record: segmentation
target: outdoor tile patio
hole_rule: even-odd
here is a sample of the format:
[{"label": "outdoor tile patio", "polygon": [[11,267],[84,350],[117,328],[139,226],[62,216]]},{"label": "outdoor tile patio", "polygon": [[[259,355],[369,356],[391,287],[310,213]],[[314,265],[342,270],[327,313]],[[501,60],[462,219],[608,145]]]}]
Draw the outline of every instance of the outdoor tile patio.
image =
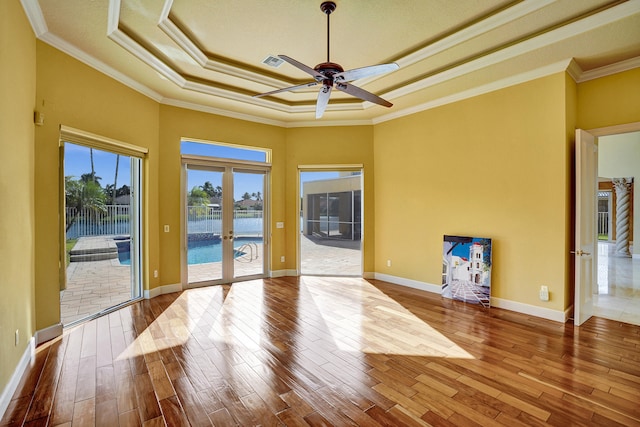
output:
[{"label": "outdoor tile patio", "polygon": [[[61,292],[61,321],[63,326],[88,317],[131,299],[131,268],[127,265],[122,265],[116,257],[110,260],[79,262],[71,262],[67,268],[67,285],[65,290]],[[302,274],[316,275],[357,276],[362,275],[360,242],[329,240],[306,236],[301,236]],[[257,274],[261,274],[263,245],[257,244],[257,258],[246,255],[237,258],[234,266],[236,277]],[[221,276],[221,261],[216,263],[196,264],[188,266],[190,283],[212,280]],[[103,248],[113,246],[113,236],[81,237],[73,249]]]}]

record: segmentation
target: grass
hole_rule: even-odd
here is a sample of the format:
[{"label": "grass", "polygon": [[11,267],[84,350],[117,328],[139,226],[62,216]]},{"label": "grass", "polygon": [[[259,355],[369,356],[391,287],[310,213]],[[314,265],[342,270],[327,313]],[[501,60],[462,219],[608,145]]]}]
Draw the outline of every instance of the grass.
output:
[{"label": "grass", "polygon": [[68,239],[66,242],[66,266],[68,266],[70,262],[70,251],[72,250],[76,243],[78,239]]}]

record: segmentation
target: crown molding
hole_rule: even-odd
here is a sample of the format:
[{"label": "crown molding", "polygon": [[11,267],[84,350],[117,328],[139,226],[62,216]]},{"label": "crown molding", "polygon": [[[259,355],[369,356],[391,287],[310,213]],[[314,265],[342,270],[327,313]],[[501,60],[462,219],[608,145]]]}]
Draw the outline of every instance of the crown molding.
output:
[{"label": "crown molding", "polygon": [[159,102],[164,105],[173,106],[186,109],[232,118],[247,121],[264,124],[281,127],[287,127],[287,122],[270,119],[248,114],[235,112],[223,109],[212,107],[171,98],[162,98]]},{"label": "crown molding", "polygon": [[110,77],[128,87],[158,102],[163,98],[161,94],[118,71],[103,62],[88,54],[55,35],[51,33],[47,32],[38,37],[38,39],[61,51],[94,69]]},{"label": "crown molding", "polygon": [[[452,34],[426,46],[397,60],[396,63],[401,67],[407,67],[479,36],[494,30],[513,21],[545,7],[557,0],[539,0],[534,2],[521,2],[460,30]],[[363,84],[371,82],[383,77],[383,75],[380,75],[358,81]]]},{"label": "crown molding", "polygon": [[578,63],[572,58],[568,66],[566,71],[575,82],[579,82],[578,81],[584,72]]},{"label": "crown molding", "polygon": [[[180,100],[167,98],[154,90],[120,72],[50,32],[38,0],[20,0],[36,37],[46,43],[159,103],[259,123],[282,127],[345,126],[376,124],[507,87],[558,72],[565,71],[578,83],[584,82],[640,67],[640,56],[624,61],[584,72],[575,60],[568,59],[533,70],[408,108],[391,112],[373,119],[337,121],[326,120],[312,121],[297,121],[295,115],[315,111],[315,104],[294,104],[262,98],[253,98],[246,94],[188,80],[143,47],[118,28],[121,0],[109,0],[108,13],[108,37],[173,83],[182,88],[264,108],[274,109],[283,113],[292,115],[292,120],[273,120],[250,114],[239,113]],[[633,0],[622,3],[494,52],[464,63],[401,88],[385,92],[382,96],[391,100],[419,91],[543,47],[552,42],[567,39],[594,28],[612,23],[640,12],[640,1]],[[542,8],[554,0],[541,0],[534,2],[521,2],[426,47],[401,58],[398,62],[408,65]],[[376,105],[368,102],[355,101],[329,104],[327,111],[343,111],[364,110]],[[189,38],[167,34],[195,59],[200,55],[200,61],[211,61],[194,45],[188,46]],[[174,0],[166,0],[159,22],[172,26],[169,15]],[[238,76],[248,78],[232,66],[224,64],[225,69],[216,70]],[[279,80],[275,79],[268,84],[278,84]],[[177,32],[182,33],[178,27],[174,25]],[[187,44],[181,46],[179,40]]]},{"label": "crown molding", "polygon": [[460,101],[480,95],[492,92],[544,77],[566,71],[572,59],[556,62],[556,63],[495,81],[484,85],[479,86],[444,97],[438,98],[419,105],[401,110],[375,118],[372,123],[377,124],[445,105]]},{"label": "crown molding", "polygon": [[48,33],[48,29],[47,24],[39,4],[37,0],[20,0],[26,15],[31,25],[36,37],[40,38],[44,34]]},{"label": "crown molding", "polygon": [[580,74],[577,79],[573,79],[578,83],[580,83],[604,77],[622,72],[631,70],[636,68],[640,68],[640,55],[639,57],[631,58],[630,59],[613,64],[587,71]]},{"label": "crown molding", "polygon": [[640,2],[629,2],[621,4],[552,30],[481,57],[464,63],[439,73],[383,94],[382,96],[392,100],[453,79],[508,60],[529,52],[542,48],[552,43],[574,37],[592,29],[612,23],[629,15],[640,12]]}]

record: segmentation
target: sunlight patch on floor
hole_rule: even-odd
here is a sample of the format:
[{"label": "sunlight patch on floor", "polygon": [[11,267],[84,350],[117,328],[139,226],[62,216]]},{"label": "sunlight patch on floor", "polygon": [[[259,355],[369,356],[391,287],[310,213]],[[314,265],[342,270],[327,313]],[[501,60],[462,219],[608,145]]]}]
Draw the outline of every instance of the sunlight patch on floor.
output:
[{"label": "sunlight patch on floor", "polygon": [[304,277],[303,281],[321,313],[337,346],[346,351],[382,354],[396,354],[431,357],[474,359],[472,355],[394,300],[363,279],[332,279],[336,286],[329,288],[310,277]]}]

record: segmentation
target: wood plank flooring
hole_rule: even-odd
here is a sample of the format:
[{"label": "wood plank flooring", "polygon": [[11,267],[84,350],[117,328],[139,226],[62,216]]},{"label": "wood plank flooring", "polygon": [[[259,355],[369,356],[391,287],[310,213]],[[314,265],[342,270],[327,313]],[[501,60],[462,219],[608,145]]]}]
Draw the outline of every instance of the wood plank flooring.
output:
[{"label": "wood plank flooring", "polygon": [[225,286],[195,289],[146,300],[66,331],[62,337],[40,346],[0,425],[5,426],[210,426],[428,426],[512,426],[567,425],[640,426],[640,327],[595,317],[579,328],[494,308],[486,309],[374,280],[304,277],[252,281]]}]

